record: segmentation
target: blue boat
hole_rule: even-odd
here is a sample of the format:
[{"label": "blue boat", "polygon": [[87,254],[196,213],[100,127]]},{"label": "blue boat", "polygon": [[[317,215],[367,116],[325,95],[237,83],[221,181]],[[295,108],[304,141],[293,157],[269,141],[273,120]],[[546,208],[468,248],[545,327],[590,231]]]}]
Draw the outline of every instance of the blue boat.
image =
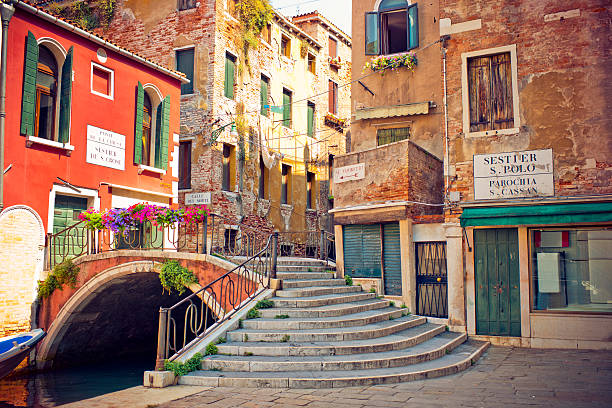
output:
[{"label": "blue boat", "polygon": [[21,333],[0,338],[0,379],[11,373],[23,360],[29,353],[35,345],[45,337],[46,333],[41,329],[36,329],[26,333]]}]

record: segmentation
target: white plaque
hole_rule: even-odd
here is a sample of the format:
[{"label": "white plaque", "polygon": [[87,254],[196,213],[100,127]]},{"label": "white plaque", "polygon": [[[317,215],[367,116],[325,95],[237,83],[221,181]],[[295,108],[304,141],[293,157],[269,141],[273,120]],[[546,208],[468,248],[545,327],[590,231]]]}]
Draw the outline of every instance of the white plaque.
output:
[{"label": "white plaque", "polygon": [[211,199],[211,192],[205,192],[201,193],[189,193],[185,194],[185,205],[211,205],[212,200]]},{"label": "white plaque", "polygon": [[360,163],[355,165],[346,166],[334,169],[334,183],[340,183],[348,181],[364,179],[365,177],[365,163]]},{"label": "white plaque", "polygon": [[125,170],[125,136],[114,132],[88,125],[87,128],[87,138],[86,161],[88,163],[112,168],[120,170]]},{"label": "white plaque", "polygon": [[552,149],[542,150],[502,153],[473,156],[474,180],[474,187],[475,199],[506,199],[527,197],[554,196],[553,167],[553,160]]}]

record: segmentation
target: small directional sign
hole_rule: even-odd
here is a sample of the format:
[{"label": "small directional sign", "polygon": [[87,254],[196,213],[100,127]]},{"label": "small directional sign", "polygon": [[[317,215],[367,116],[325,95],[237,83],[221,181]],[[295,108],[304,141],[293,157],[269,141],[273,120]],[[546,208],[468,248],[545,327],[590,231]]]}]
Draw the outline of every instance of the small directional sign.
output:
[{"label": "small directional sign", "polygon": [[365,163],[360,163],[354,165],[346,166],[334,169],[334,183],[340,183],[350,181],[363,179],[365,176]]}]

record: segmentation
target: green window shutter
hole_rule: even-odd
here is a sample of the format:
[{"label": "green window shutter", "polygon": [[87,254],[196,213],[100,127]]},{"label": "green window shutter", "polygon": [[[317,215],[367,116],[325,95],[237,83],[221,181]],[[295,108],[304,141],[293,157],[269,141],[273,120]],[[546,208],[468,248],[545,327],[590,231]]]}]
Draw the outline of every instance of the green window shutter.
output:
[{"label": "green window shutter", "polygon": [[309,103],[307,107],[307,135],[312,137],[314,134],[314,112],[315,108],[314,105],[313,105]]},{"label": "green window shutter", "polygon": [[142,84],[138,82],[136,101],[135,124],[134,149],[134,163],[139,164],[142,162],[142,158],[143,148],[142,144],[143,122],[144,96],[144,90]]},{"label": "green window shutter", "polygon": [[21,119],[20,134],[34,136],[36,92],[36,87],[37,67],[39,51],[37,41],[32,32],[28,32],[26,43],[26,54],[24,70],[24,77]]},{"label": "green window shutter", "polygon": [[170,97],[169,95],[164,98],[162,102],[162,109],[161,132],[160,154],[161,160],[161,169],[167,169],[168,159],[169,133],[170,111]]},{"label": "green window shutter", "polygon": [[71,97],[72,83],[73,55],[74,46],[71,46],[66,56],[62,69],[61,85],[59,107],[59,141],[62,143],[68,143],[70,134]]},{"label": "green window shutter", "polygon": [[418,17],[418,11],[416,3],[408,7],[407,12],[407,23],[408,29],[407,37],[408,50],[414,49],[419,47],[419,40]]},{"label": "green window shutter", "polygon": [[225,65],[225,80],[224,93],[225,97],[230,99],[234,99],[234,90],[235,68],[235,62],[232,57],[228,54],[226,54]]},{"label": "green window shutter", "polygon": [[369,12],[365,14],[365,55],[376,55],[380,54],[379,37],[379,13],[375,12]]},{"label": "green window shutter", "polygon": [[268,110],[264,107],[269,104],[268,103],[269,90],[268,89],[268,83],[264,77],[261,78],[260,99],[260,104],[261,106],[260,111],[261,115],[268,117]]},{"label": "green window shutter", "polygon": [[163,102],[158,105],[156,110],[156,114],[155,137],[154,141],[155,143],[155,162],[154,166],[157,168],[161,168],[162,158],[161,152],[162,152],[161,144],[162,144],[163,110]]},{"label": "green window shutter", "polygon": [[283,125],[290,128],[292,124],[291,123],[291,93],[287,91],[283,91]]}]

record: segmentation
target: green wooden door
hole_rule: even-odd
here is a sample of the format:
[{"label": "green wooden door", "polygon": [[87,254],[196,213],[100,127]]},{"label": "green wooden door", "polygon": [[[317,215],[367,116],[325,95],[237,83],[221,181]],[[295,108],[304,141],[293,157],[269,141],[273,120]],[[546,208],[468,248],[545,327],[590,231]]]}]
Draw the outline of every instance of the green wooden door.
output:
[{"label": "green wooden door", "polygon": [[354,277],[381,278],[381,232],[380,224],[374,224],[372,225],[347,225],[343,227],[344,251],[344,266],[345,274]]},{"label": "green wooden door", "polygon": [[476,333],[482,335],[521,336],[520,317],[519,265],[518,256],[518,229],[484,229],[474,231],[474,243],[476,294]]},{"label": "green wooden door", "polygon": [[401,265],[400,232],[398,221],[394,223],[383,224],[383,263],[384,291],[385,295],[402,296]]},{"label": "green wooden door", "polygon": [[[79,222],[79,214],[87,209],[87,198],[60,195],[56,195],[55,199],[53,221],[53,234],[55,235],[65,230],[69,227]],[[64,233],[59,235],[54,239],[52,264],[59,263],[65,259],[72,258],[82,253],[86,245],[86,231],[82,228],[76,227]]]}]

